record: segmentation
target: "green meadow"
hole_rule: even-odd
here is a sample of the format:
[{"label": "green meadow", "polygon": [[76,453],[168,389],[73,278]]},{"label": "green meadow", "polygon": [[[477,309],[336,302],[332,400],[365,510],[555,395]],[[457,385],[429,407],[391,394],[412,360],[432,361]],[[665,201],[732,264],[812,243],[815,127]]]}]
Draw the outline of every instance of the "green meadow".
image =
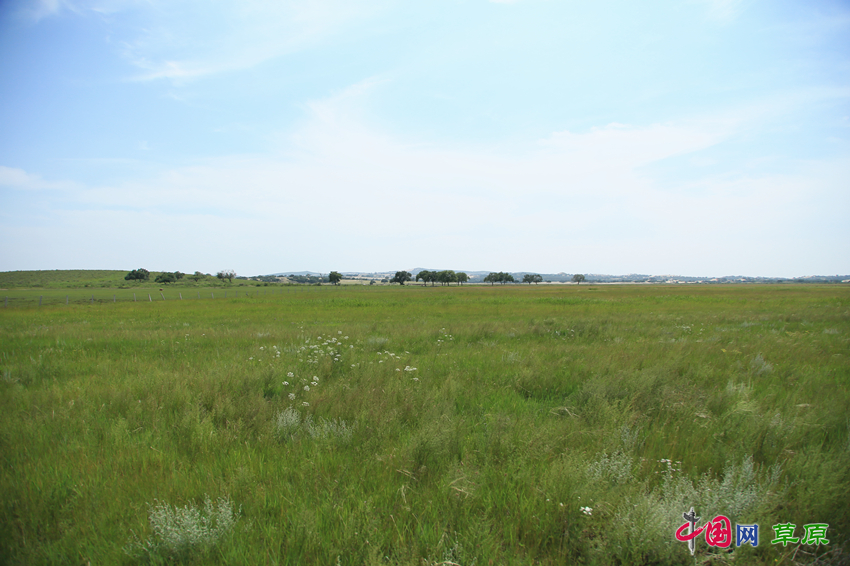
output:
[{"label": "green meadow", "polygon": [[[838,564],[848,562],[850,519],[850,286],[647,286],[281,287],[216,289],[157,289],[116,290],[67,289],[54,281],[49,300],[37,306],[44,289],[7,291],[16,301],[0,311],[0,564],[396,564],[403,565],[580,564]],[[704,522],[722,514],[735,524],[759,524],[759,546],[710,547],[700,536],[694,557],[673,535],[691,506]],[[805,544],[805,524],[827,523],[826,544]],[[779,523],[795,525],[799,543],[772,544]]]}]

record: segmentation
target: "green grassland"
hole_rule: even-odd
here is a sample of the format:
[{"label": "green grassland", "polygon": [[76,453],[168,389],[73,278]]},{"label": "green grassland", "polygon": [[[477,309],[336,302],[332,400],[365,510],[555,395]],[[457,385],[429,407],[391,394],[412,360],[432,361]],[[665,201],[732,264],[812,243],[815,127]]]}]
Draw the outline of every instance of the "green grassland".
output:
[{"label": "green grassland", "polygon": [[104,270],[40,270],[38,271],[18,271],[0,272],[0,289],[29,288],[66,288],[89,287],[117,287],[127,283],[124,279],[128,271]]},{"label": "green grassland", "polygon": [[[206,300],[111,301],[25,302],[0,310],[0,564],[53,564],[765,564],[846,563],[850,513],[850,288],[843,286],[780,286],[300,287]],[[704,520],[723,514],[733,523],[759,523],[760,545],[720,550],[698,538],[695,558],[672,535],[691,505]],[[828,523],[828,545],[772,544],[774,523],[795,523],[798,538],[805,524]]]},{"label": "green grassland", "polygon": [[161,300],[179,300],[202,299],[248,296],[291,291],[291,285],[286,285],[239,279],[232,281],[220,280],[214,276],[206,276],[196,281],[190,275],[174,283],[155,283],[155,278],[162,272],[151,272],[148,281],[126,281],[127,271],[69,270],[49,271],[22,271],[0,272],[0,307],[8,308],[55,305],[90,304],[113,302],[135,302]]},{"label": "green grassland", "polygon": [[196,281],[188,275],[176,282],[164,285],[155,282],[155,278],[163,272],[151,271],[149,280],[141,282],[124,280],[129,271],[107,270],[35,270],[33,271],[16,271],[0,272],[0,289],[4,290],[33,289],[41,291],[46,290],[78,290],[119,289],[154,288],[165,287],[176,288],[218,286],[245,286],[257,283],[246,280],[237,280],[233,282],[224,282],[213,276],[208,276]]}]

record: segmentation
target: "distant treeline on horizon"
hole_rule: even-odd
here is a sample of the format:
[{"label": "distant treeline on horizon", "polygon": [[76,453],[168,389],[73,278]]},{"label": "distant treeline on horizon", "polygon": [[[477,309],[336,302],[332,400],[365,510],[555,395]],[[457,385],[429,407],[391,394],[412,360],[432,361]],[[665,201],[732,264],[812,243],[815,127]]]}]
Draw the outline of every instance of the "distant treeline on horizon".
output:
[{"label": "distant treeline on horizon", "polygon": [[[141,268],[132,270],[40,270],[0,272],[0,288],[33,288],[114,287],[137,286],[142,284],[192,286],[246,285],[250,283],[267,285],[278,284],[291,284],[312,285],[330,282],[327,274],[311,272],[282,272],[277,274],[248,276],[236,274],[233,270],[222,270],[215,274],[203,273],[196,271],[191,275],[180,272],[150,271]],[[632,274],[626,275],[584,274],[584,283],[718,284],[747,283],[775,284],[780,283],[812,283],[823,284],[850,283],[850,275],[810,276],[793,278],[738,276],[707,277]],[[561,273],[551,274],[528,272],[504,272],[468,271],[468,278],[468,283],[489,283],[488,275],[502,273],[512,276],[514,285],[525,282],[556,283],[572,282],[575,274]],[[391,283],[394,272],[342,272],[342,279],[379,283]],[[432,270],[418,268],[406,271],[412,275],[410,283],[415,283],[419,273]],[[139,274],[148,276],[139,278]]]}]

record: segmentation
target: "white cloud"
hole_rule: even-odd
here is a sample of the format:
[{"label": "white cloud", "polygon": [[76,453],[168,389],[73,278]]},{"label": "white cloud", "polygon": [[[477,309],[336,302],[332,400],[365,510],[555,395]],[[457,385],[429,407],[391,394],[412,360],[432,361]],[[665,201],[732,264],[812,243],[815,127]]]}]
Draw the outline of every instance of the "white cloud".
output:
[{"label": "white cloud", "polygon": [[[791,167],[792,174],[742,172],[714,167],[694,169],[671,183],[654,164],[678,156],[710,166],[704,151],[738,136],[764,117],[738,111],[696,120],[636,126],[613,123],[584,132],[558,131],[519,150],[409,140],[374,127],[362,111],[364,101],[385,83],[376,77],[306,105],[310,117],[294,131],[280,137],[274,150],[264,154],[211,158],[115,184],[80,187],[63,193],[63,201],[29,222],[7,212],[6,229],[41,231],[63,241],[69,255],[93,241],[110,241],[95,268],[126,261],[168,269],[212,271],[228,264],[241,273],[266,273],[288,268],[371,270],[427,265],[461,269],[669,273],[701,275],[800,275],[825,272],[823,266],[845,265],[850,253],[850,233],[841,213],[850,208],[844,185],[850,174],[850,159],[819,160]],[[0,185],[20,189],[64,188],[73,184],[50,182],[20,169],[0,166]],[[157,233],[142,246],[123,226],[145,226],[146,234]],[[172,253],[169,241],[182,242]]]},{"label": "white cloud", "polygon": [[24,7],[20,10],[24,15],[36,21],[59,14],[67,4],[64,0],[35,0]]},{"label": "white cloud", "polygon": [[153,3],[147,14],[152,21],[139,36],[125,44],[125,56],[142,71],[136,80],[172,79],[177,81],[251,68],[262,63],[311,46],[336,33],[343,27],[380,9],[379,3],[371,1],[317,0],[292,0],[279,2],[245,1],[218,6],[219,10],[211,11],[205,2],[186,0],[179,2]]},{"label": "white cloud", "polygon": [[[214,74],[251,68],[264,62],[311,46],[336,33],[344,27],[382,9],[383,0],[283,0],[276,2],[261,0],[244,0],[213,5],[201,0],[37,0],[20,11],[27,17],[36,21],[67,12],[102,16],[108,24],[114,24],[117,35],[111,39],[121,46],[125,57],[142,72],[134,80],[172,79],[179,82]],[[129,27],[118,26],[120,15],[126,15]],[[135,30],[136,36],[124,36],[128,30]]]},{"label": "white cloud", "polygon": [[28,173],[22,169],[0,166],[0,187],[4,187],[21,190],[65,189],[71,189],[77,186],[75,183],[65,181],[59,182],[54,182],[46,181],[38,175]]},{"label": "white cloud", "polygon": [[573,219],[567,232],[576,234],[584,227],[613,218],[625,222],[641,206],[639,198],[652,184],[639,173],[642,166],[668,157],[705,148],[721,139],[718,133],[695,127],[664,125],[636,128],[614,124],[585,133],[557,132],[519,156],[507,156],[488,148],[451,149],[432,144],[411,143],[371,128],[356,117],[357,99],[379,83],[367,80],[330,98],[310,103],[312,118],[289,137],[279,154],[215,159],[163,172],[159,177],[84,190],[78,197],[89,205],[173,214],[199,209],[213,209],[216,213],[249,221],[255,226],[278,223],[306,232],[320,225],[340,237],[350,234],[377,239],[388,231],[407,232],[418,218],[427,218],[432,232],[470,235],[490,229],[494,224],[507,226],[525,222],[537,225],[564,226],[554,218],[571,210],[580,212],[581,219]]},{"label": "white cloud", "polygon": [[[97,257],[96,267],[136,263],[167,269],[212,271],[227,264],[248,275],[290,268],[368,270],[430,266],[463,269],[530,269],[546,272],[562,271],[679,273],[697,275],[801,275],[821,272],[850,255],[850,235],[841,217],[850,204],[843,188],[850,171],[850,160],[814,161],[787,175],[698,177],[670,189],[642,173],[643,166],[671,156],[698,150],[723,139],[721,134],[693,125],[658,125],[641,128],[612,125],[585,133],[559,132],[517,158],[481,148],[457,149],[410,143],[346,118],[331,100],[314,103],[318,110],[279,154],[223,158],[167,170],[154,177],[78,191],[71,209],[42,212],[51,219],[26,227],[62,241],[69,258],[88,241],[111,242]],[[1,168],[0,179],[6,185],[33,188],[55,186],[19,169]],[[147,236],[142,246],[125,226],[144,226]],[[352,102],[348,93],[337,98],[340,106]]]}]

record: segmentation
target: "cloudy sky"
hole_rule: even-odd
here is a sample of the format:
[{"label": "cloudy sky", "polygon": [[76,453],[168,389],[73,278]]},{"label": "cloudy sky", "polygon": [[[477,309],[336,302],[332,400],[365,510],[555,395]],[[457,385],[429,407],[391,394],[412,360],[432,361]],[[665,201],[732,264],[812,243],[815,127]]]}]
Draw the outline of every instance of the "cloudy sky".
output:
[{"label": "cloudy sky", "polygon": [[301,270],[373,271],[414,268],[553,272],[792,276],[850,273],[850,4],[842,0],[807,0],[512,0],[5,0],[0,3],[0,269],[146,269],[214,272],[229,267],[244,275]]}]

